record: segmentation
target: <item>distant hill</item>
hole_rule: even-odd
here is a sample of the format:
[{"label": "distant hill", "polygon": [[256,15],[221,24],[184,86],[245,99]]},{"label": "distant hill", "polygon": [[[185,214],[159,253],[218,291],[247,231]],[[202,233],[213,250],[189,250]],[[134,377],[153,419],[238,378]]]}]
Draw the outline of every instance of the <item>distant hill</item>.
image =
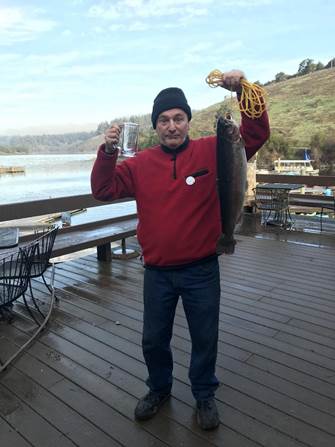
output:
[{"label": "distant hill", "polygon": [[[265,87],[268,93],[268,106],[272,133],[282,134],[290,145],[301,147],[309,145],[311,137],[319,132],[335,135],[335,68],[328,68],[319,70],[306,75],[294,77],[284,81],[270,83]],[[103,141],[102,135],[103,131],[110,123],[106,122],[100,124],[95,132],[84,132],[60,135],[0,137],[0,153],[20,153],[24,152],[33,153],[62,153],[83,153],[94,152],[98,144]],[[204,109],[193,112],[190,135],[194,138],[204,135],[212,134],[214,130],[215,116],[218,110],[225,110],[233,105],[234,117],[239,118],[236,101],[230,98]],[[151,128],[150,113],[145,115],[119,118],[114,119],[117,121],[132,120],[140,123],[141,132],[140,137],[140,146],[145,147],[155,141],[155,134]],[[223,96],[228,94],[223,89]]]},{"label": "distant hill", "polygon": [[65,153],[90,152],[84,148],[91,146],[90,140],[94,140],[96,136],[96,132],[79,132],[77,133],[72,133],[49,135],[2,136],[0,136],[0,154],[10,154],[10,155],[30,153],[42,153],[46,154],[51,153]]}]

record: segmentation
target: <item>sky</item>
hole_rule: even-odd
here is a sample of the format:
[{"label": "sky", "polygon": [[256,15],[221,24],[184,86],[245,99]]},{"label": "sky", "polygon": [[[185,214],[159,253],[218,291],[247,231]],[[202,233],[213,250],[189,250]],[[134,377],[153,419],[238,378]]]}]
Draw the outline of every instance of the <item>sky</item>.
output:
[{"label": "sky", "polygon": [[223,72],[234,68],[243,70],[248,80],[265,82],[273,79],[278,72],[296,73],[300,62],[307,58],[326,64],[334,56],[335,0],[71,0],[0,0],[0,134],[24,133],[53,133],[95,129],[99,122],[130,115],[150,113],[154,97],[165,87],[179,87],[184,90],[192,109],[200,109],[223,100],[227,92],[221,88],[211,89],[204,81],[211,69],[219,69]]}]

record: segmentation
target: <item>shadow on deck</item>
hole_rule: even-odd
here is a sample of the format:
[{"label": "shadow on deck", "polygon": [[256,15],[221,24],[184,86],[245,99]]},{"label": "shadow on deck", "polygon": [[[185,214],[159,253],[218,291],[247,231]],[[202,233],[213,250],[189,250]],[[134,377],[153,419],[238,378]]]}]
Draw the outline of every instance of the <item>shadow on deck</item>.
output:
[{"label": "shadow on deck", "polygon": [[[166,446],[287,447],[296,446],[333,447],[335,443],[335,278],[334,247],[320,247],[238,235],[238,245],[234,256],[221,257],[222,289],[219,348],[217,374],[221,384],[217,392],[217,402],[223,423],[216,432],[206,433],[197,428],[194,417],[194,404],[187,375],[190,356],[190,341],[182,307],[178,305],[173,342],[175,364],[173,397],[153,420],[141,424],[134,421],[133,411],[137,401],[146,391],[146,371],[141,351],[142,301],[142,267],[138,259],[125,261],[113,260],[112,266],[99,263],[93,255],[58,264],[56,271],[57,294],[60,300],[48,328],[23,356],[0,377],[0,445],[4,447],[39,447]],[[28,338],[31,322],[25,318],[24,307],[16,305],[17,315],[13,324],[0,323],[1,356],[7,357]],[[36,281],[34,286],[40,301],[48,300],[42,284]]]}]

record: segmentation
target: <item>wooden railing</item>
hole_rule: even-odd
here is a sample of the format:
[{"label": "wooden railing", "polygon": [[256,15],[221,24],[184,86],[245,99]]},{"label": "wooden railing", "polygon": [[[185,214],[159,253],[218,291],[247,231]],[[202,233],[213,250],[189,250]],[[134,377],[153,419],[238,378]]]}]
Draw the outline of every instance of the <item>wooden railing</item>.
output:
[{"label": "wooden railing", "polygon": [[314,176],[292,175],[270,174],[256,174],[256,183],[279,183],[302,184],[308,186],[322,186],[326,187],[335,186],[335,176]]},{"label": "wooden railing", "polygon": [[93,198],[92,194],[86,194],[84,195],[70,196],[38,200],[23,202],[0,205],[0,222],[10,220],[32,217],[53,213],[61,212],[75,209],[88,208],[129,201],[134,199],[126,198],[120,199],[110,202],[101,202]]},{"label": "wooden railing", "polygon": [[[95,213],[89,218],[85,217],[83,221],[79,221],[74,217],[72,226],[66,227],[60,225],[52,253],[53,256],[59,256],[92,247],[97,247],[98,259],[106,261],[111,260],[111,242],[122,240],[122,246],[125,246],[125,239],[136,234],[137,222],[137,217],[136,208],[133,203],[128,206],[115,208],[101,213]],[[38,224],[34,223],[36,216],[43,216],[72,210],[85,209],[108,205],[112,205],[124,202],[133,202],[133,199],[127,198],[122,199],[111,202],[101,202],[94,199],[90,193],[85,195],[73,196],[39,200],[27,202],[5,204],[0,206],[0,222],[7,227],[14,226],[20,228],[20,243],[27,242],[35,236],[31,231],[26,234],[22,230],[27,225],[21,225],[20,219],[27,219],[31,218],[33,230],[38,228]],[[47,226],[47,224],[42,224],[42,226]]]}]

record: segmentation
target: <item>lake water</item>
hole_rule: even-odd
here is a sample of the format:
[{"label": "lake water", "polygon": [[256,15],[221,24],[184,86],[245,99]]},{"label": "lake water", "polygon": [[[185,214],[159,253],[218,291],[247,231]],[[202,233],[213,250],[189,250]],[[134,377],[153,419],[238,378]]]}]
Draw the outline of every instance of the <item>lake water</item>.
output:
[{"label": "lake water", "polygon": [[90,174],[96,156],[95,152],[94,154],[71,154],[49,155],[28,155],[0,156],[0,166],[18,166],[26,168],[24,173],[8,174],[0,174],[0,182],[1,197],[0,204],[10,203],[42,199],[84,194],[90,193]]}]

